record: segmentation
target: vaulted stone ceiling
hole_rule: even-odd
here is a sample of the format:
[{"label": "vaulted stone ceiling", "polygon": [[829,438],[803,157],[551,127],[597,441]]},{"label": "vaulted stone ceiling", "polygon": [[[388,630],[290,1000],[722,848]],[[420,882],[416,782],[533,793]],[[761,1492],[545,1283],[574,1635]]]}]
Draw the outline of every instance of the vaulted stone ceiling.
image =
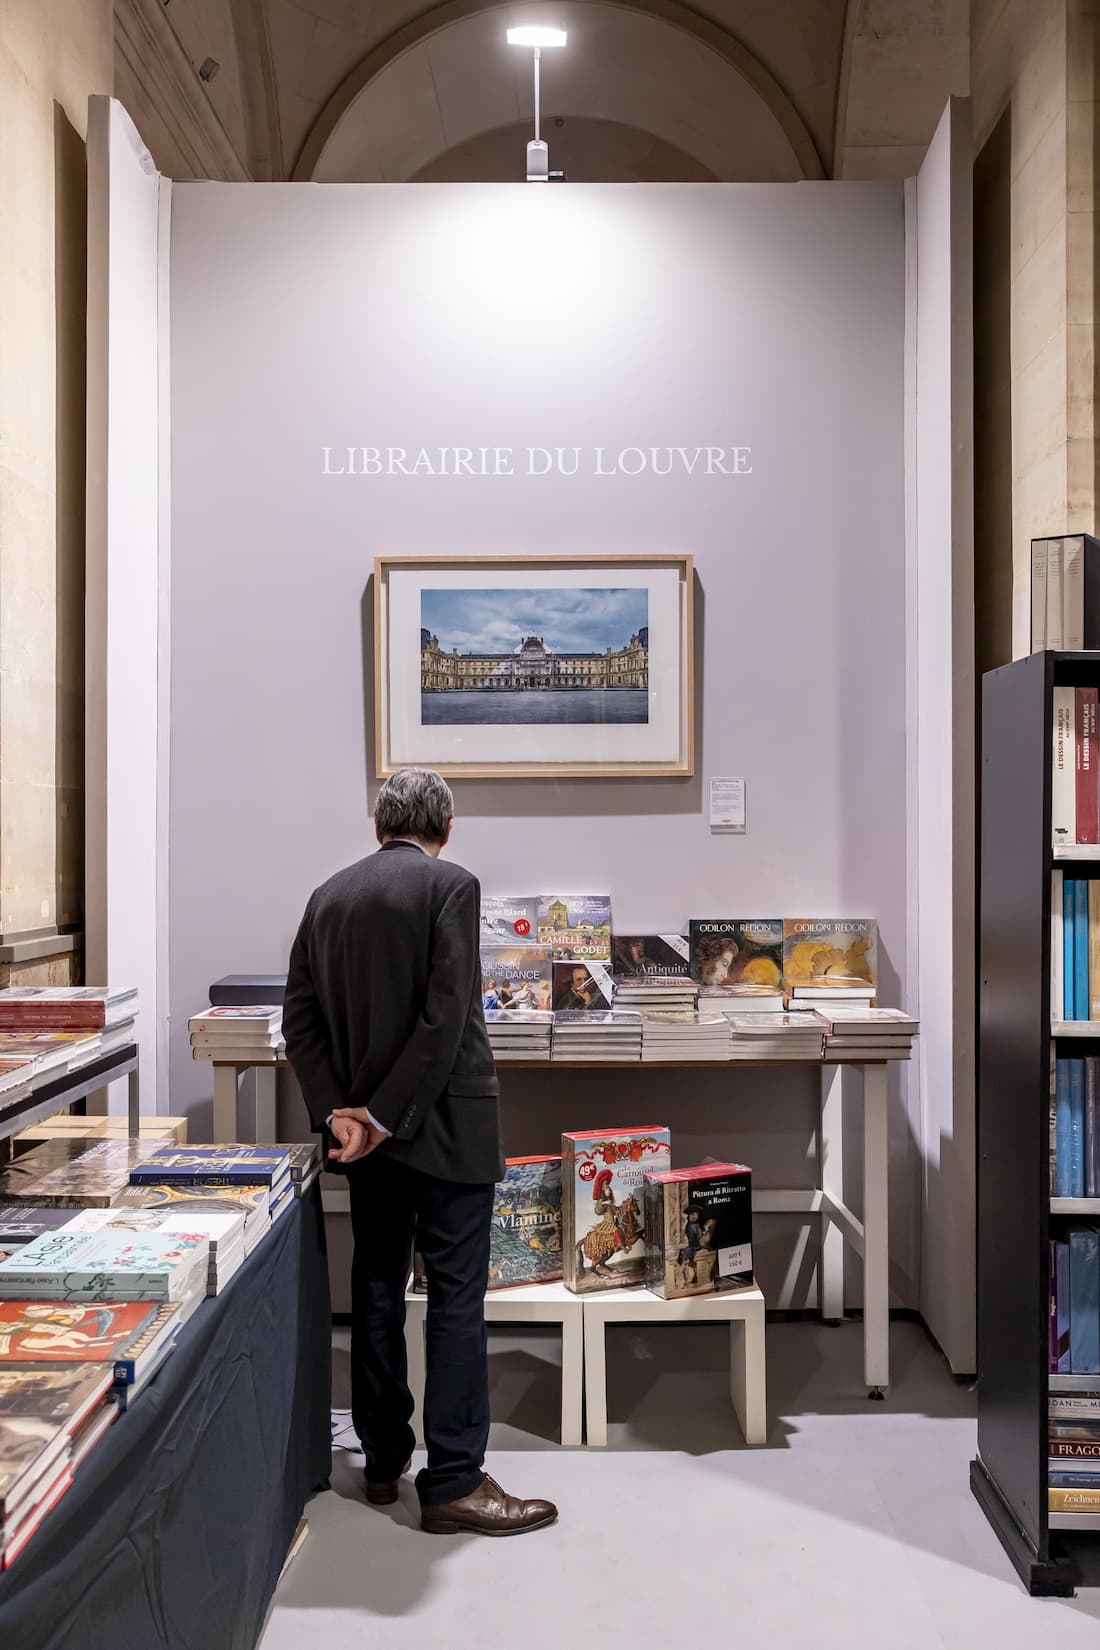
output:
[{"label": "vaulted stone ceiling", "polygon": [[567,49],[544,57],[543,114],[553,162],[577,180],[796,180],[801,178],[903,176],[914,170],[948,95],[967,90],[967,0],[617,0],[201,0],[115,0],[117,88],[163,170],[173,175],[328,181],[495,180],[521,176],[532,108],[530,54],[506,47],[504,29],[515,22],[550,22],[570,30]]}]

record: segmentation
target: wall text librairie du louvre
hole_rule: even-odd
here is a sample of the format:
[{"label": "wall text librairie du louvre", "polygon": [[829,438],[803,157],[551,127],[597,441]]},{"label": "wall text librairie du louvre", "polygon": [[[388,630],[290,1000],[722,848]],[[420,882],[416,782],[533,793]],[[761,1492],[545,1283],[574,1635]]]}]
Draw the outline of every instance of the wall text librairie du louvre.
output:
[{"label": "wall text librairie du louvre", "polygon": [[352,445],[340,447],[322,446],[321,475],[368,478],[391,477],[537,477],[550,475],[608,477],[740,477],[753,475],[752,447],[747,445],[582,447],[443,446],[437,447],[369,446]]}]

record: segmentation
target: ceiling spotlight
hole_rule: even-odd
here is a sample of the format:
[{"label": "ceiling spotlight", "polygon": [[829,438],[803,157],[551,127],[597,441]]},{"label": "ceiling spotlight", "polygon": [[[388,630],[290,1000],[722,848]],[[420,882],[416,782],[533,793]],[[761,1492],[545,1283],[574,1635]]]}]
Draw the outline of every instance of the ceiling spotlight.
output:
[{"label": "ceiling spotlight", "polygon": [[506,30],[508,45],[530,48],[533,53],[534,85],[534,140],[527,145],[527,182],[545,182],[549,180],[548,146],[540,137],[540,58],[542,49],[560,48],[566,46],[567,34],[565,30],[539,26],[521,26]]}]

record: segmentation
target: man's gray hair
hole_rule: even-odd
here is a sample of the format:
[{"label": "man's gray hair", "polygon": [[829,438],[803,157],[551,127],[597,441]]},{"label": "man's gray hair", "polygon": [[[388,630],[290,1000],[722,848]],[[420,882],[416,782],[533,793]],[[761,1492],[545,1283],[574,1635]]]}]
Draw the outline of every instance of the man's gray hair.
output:
[{"label": "man's gray hair", "polygon": [[406,768],[386,780],[377,796],[374,812],[376,828],[380,837],[410,837],[437,844],[445,839],[448,826],[454,815],[454,804],[451,790],[437,772],[419,768]]}]

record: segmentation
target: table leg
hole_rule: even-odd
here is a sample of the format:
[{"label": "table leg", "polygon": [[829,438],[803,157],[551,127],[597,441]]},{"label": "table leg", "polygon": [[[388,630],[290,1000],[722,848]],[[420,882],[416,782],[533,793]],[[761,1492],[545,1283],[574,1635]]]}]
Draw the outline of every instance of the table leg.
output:
[{"label": "table leg", "polygon": [[601,1313],[585,1310],[583,1331],[586,1440],[589,1447],[606,1447],[607,1441],[605,1323]]},{"label": "table leg", "polygon": [[213,1137],[216,1142],[235,1142],[238,1138],[237,1105],[239,1068],[227,1065],[215,1065],[213,1069],[214,1079],[213,1106]]},{"label": "table leg", "polygon": [[409,1389],[414,1401],[414,1410],[411,1423],[414,1431],[417,1448],[424,1448],[423,1412],[426,1382],[426,1302],[406,1300],[405,1333]]},{"label": "table leg", "polygon": [[258,1143],[274,1143],[278,1141],[277,1106],[277,1072],[274,1066],[253,1068],[254,1085],[254,1141]]},{"label": "table leg", "polygon": [[888,1157],[887,1065],[877,1064],[862,1067],[864,1107],[864,1337],[865,1381],[871,1397],[881,1398],[889,1382],[889,1310]]},{"label": "table leg", "polygon": [[754,1447],[765,1445],[767,1437],[765,1334],[764,1312],[762,1308],[749,1319],[733,1319],[730,1324],[730,1382],[731,1400],[747,1445]]},{"label": "table leg", "polygon": [[[824,1194],[843,1202],[843,1066],[825,1064],[821,1072],[821,1102],[819,1140],[820,1185]],[[840,1228],[832,1222],[825,1208],[820,1217],[819,1301],[821,1315],[826,1321],[837,1322],[844,1316],[844,1236]]]},{"label": "table leg", "polygon": [[565,1311],[562,1321],[561,1410],[561,1443],[563,1447],[581,1446],[583,1439],[582,1425],[584,1376],[583,1347],[583,1310],[578,1307]]},{"label": "table leg", "polygon": [[139,1069],[136,1063],[134,1068],[127,1076],[128,1092],[128,1133],[130,1137],[135,1138],[140,1134],[140,1096]]}]

